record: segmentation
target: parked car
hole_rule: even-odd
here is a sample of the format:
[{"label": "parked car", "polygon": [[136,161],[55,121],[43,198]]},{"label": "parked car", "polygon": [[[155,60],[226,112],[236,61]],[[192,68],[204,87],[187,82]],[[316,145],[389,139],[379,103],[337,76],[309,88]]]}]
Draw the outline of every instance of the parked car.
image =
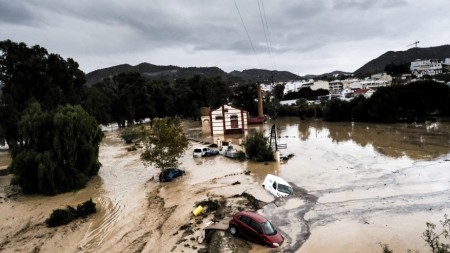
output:
[{"label": "parked car", "polygon": [[246,211],[241,211],[233,216],[229,223],[229,230],[232,235],[240,235],[245,238],[258,244],[267,245],[271,247],[279,247],[282,243],[284,241],[284,237],[279,233],[267,219],[260,215],[254,212]]},{"label": "parked car", "polygon": [[219,151],[217,149],[207,148],[208,149],[204,152],[204,156],[214,156],[219,154]]},{"label": "parked car", "polygon": [[193,151],[193,157],[213,156],[218,154],[219,153],[218,150],[202,146],[199,147],[195,147]]},{"label": "parked car", "polygon": [[195,147],[193,153],[192,151],[192,156],[195,157],[202,157],[203,155],[203,151],[204,153],[203,149],[207,149],[207,147]]},{"label": "parked car", "polygon": [[263,187],[272,194],[277,197],[286,197],[294,192],[291,186],[283,179],[277,176],[270,174],[268,174],[265,179],[263,183]]},{"label": "parked car", "polygon": [[173,180],[178,177],[183,176],[185,173],[185,171],[181,169],[175,168],[168,168],[161,172],[159,176],[159,181],[162,182],[169,182]]}]

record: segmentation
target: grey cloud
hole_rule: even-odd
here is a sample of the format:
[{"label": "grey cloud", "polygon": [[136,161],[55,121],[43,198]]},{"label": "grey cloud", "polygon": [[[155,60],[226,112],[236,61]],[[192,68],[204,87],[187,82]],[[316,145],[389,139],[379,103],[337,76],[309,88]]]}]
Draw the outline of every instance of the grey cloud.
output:
[{"label": "grey cloud", "polygon": [[39,18],[34,14],[32,10],[29,9],[27,5],[20,1],[16,1],[0,0],[0,21],[11,24],[22,24],[35,25]]}]

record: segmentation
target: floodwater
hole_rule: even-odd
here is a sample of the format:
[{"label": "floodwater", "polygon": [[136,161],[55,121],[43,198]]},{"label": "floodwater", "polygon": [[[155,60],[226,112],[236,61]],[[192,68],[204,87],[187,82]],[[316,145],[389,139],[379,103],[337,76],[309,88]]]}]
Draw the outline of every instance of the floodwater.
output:
[{"label": "floodwater", "polygon": [[[270,173],[280,176],[295,186],[296,191],[300,190],[302,194],[290,197],[282,203],[269,204],[261,212],[284,232],[288,249],[300,252],[382,252],[380,244],[387,244],[396,252],[416,251],[429,252],[422,237],[427,221],[437,224],[444,218],[444,214],[450,214],[450,122],[429,122],[418,124],[381,124],[342,122],[334,123],[319,121],[301,121],[296,118],[283,118],[277,121],[278,143],[287,144],[287,149],[279,149],[282,155],[295,155],[283,164],[245,162],[245,169],[251,171],[256,181],[261,185],[266,174]],[[251,127],[248,132],[264,131],[266,136],[270,136],[270,128],[274,122],[269,122],[262,126]],[[246,138],[242,136],[225,137],[235,143],[240,143]],[[216,139],[199,134],[196,138]],[[257,247],[253,252],[264,250]]]},{"label": "floodwater", "polygon": [[[40,238],[47,243],[39,247],[42,252],[52,252],[72,247],[68,252],[170,252],[196,252],[176,245],[182,235],[176,235],[178,228],[189,220],[195,203],[212,195],[235,195],[245,191],[268,203],[260,212],[271,220],[286,238],[284,251],[308,252],[382,252],[380,243],[387,244],[396,252],[405,252],[409,249],[429,252],[421,237],[427,222],[439,223],[446,213],[450,214],[450,122],[414,124],[331,123],[319,121],[301,121],[296,118],[284,118],[277,121],[278,143],[286,144],[287,148],[279,151],[284,155],[294,155],[291,159],[280,164],[274,162],[268,163],[240,162],[220,156],[192,159],[192,148],[188,149],[181,159],[182,167],[188,174],[180,180],[161,186],[153,180],[159,174],[157,169],[143,166],[138,153],[129,152],[115,133],[107,133],[100,150],[100,159],[102,166],[97,177],[83,190],[51,197],[34,196],[22,197],[15,201],[5,201],[0,207],[3,229],[0,233],[0,237],[10,236],[8,241],[0,241],[0,245],[18,251],[30,251],[36,243],[35,239],[48,231],[41,227],[41,234],[16,227],[19,219],[25,224],[40,222],[54,209],[83,202],[90,197],[97,203],[99,211],[77,235],[65,234],[73,239],[70,245],[53,238]],[[294,186],[294,196],[273,201],[273,197],[262,189],[261,184],[268,173],[279,175]],[[246,135],[217,136],[201,135],[198,121],[186,125],[189,138],[213,142],[218,139],[230,141],[239,149]],[[263,131],[269,137],[271,122],[262,125],[250,127],[247,135],[255,131]],[[268,248],[252,244],[252,252],[269,252]],[[10,163],[6,155],[2,155],[0,165]],[[251,171],[251,177],[243,175],[244,170]],[[5,185],[6,177],[0,177],[1,185]],[[235,181],[241,181],[239,185],[231,186]],[[20,229],[26,233],[15,233]]]}]

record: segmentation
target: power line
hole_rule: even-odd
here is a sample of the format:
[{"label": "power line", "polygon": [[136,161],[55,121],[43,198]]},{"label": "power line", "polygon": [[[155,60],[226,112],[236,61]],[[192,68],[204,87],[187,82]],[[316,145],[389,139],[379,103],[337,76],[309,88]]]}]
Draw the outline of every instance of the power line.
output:
[{"label": "power line", "polygon": [[246,27],[241,14],[239,10],[239,8],[236,2],[236,0],[234,0],[235,5],[240,18],[248,39],[252,48],[254,54],[256,58],[261,69],[262,69],[262,67],[260,62],[257,56],[256,51],[253,45],[253,43]]},{"label": "power line", "polygon": [[[264,5],[262,0],[260,5],[260,0],[256,0],[258,4],[259,12],[264,33],[266,42],[266,46],[268,51],[270,61],[272,66],[272,71],[274,68],[273,58],[272,55],[272,51],[271,49],[272,47],[270,39],[270,35],[266,17]],[[261,4],[262,6],[263,11],[261,11]]]}]

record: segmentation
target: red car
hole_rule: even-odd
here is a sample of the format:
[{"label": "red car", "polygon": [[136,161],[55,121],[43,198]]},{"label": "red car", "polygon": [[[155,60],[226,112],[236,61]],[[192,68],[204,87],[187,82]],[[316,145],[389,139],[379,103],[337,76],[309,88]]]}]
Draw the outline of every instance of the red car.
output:
[{"label": "red car", "polygon": [[260,215],[256,213],[247,211],[241,211],[233,216],[233,217],[229,223],[229,230],[232,235],[236,235],[238,234],[249,240],[260,244],[267,245],[271,247],[279,247],[282,243],[284,241],[284,237],[279,233],[267,219]]}]

